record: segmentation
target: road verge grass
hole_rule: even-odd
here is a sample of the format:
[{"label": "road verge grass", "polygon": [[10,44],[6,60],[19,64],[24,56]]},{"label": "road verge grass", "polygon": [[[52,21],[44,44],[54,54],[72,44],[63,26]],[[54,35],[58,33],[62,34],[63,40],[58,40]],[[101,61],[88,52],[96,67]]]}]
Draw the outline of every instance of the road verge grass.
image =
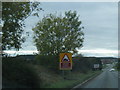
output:
[{"label": "road verge grass", "polygon": [[58,78],[60,79],[56,82],[52,83],[45,87],[46,88],[71,88],[77,85],[78,84],[79,84],[88,79],[101,73],[103,71],[90,71],[85,74],[76,72],[73,73],[72,71],[70,77],[67,79],[60,78],[62,79]]}]

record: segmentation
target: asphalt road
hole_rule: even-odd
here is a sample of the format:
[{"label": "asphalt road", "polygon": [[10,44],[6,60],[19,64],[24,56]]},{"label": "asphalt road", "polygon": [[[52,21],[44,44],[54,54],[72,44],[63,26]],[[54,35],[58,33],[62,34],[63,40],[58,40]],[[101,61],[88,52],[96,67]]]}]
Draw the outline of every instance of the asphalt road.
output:
[{"label": "asphalt road", "polygon": [[80,88],[118,88],[118,72],[116,71],[110,71],[112,72],[108,71],[112,68],[113,65],[108,65],[108,67],[104,69],[102,73],[96,77],[85,84],[81,87],[77,87]]}]

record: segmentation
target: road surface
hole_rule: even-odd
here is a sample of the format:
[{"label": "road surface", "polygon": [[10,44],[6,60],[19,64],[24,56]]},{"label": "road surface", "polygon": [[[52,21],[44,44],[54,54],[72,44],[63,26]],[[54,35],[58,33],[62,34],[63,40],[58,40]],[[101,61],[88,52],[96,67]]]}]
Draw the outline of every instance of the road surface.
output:
[{"label": "road surface", "polygon": [[110,64],[112,65],[108,65],[108,67],[104,69],[102,73],[96,77],[85,84],[82,86],[77,88],[118,88],[118,72],[116,71],[110,71],[112,72],[109,71],[112,67],[114,65]]}]

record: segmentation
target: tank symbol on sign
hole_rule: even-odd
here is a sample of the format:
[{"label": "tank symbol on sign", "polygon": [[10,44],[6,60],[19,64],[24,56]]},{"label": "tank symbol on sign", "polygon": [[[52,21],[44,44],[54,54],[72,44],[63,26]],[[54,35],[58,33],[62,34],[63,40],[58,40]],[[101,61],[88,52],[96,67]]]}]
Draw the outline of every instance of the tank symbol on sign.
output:
[{"label": "tank symbol on sign", "polygon": [[62,60],[63,61],[68,61],[69,62],[70,61],[67,55],[66,54]]}]

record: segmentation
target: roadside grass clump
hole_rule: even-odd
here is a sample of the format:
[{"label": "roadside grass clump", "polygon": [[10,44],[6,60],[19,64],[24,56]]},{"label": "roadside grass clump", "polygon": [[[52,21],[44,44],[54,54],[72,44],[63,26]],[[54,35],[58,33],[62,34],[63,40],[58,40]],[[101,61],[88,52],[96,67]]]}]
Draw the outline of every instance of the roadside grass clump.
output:
[{"label": "roadside grass clump", "polygon": [[[32,64],[29,64],[25,61],[27,60],[21,60],[17,58],[13,57],[5,57],[7,58],[2,58],[2,71],[3,81],[3,85],[9,84],[11,84],[6,86],[14,87],[16,86],[17,88],[17,86],[22,88],[23,85],[23,87],[36,88],[40,88],[41,82],[40,76],[38,76],[38,74],[36,70]],[[12,84],[5,82],[8,81],[12,83],[14,84],[10,85]]]}]

